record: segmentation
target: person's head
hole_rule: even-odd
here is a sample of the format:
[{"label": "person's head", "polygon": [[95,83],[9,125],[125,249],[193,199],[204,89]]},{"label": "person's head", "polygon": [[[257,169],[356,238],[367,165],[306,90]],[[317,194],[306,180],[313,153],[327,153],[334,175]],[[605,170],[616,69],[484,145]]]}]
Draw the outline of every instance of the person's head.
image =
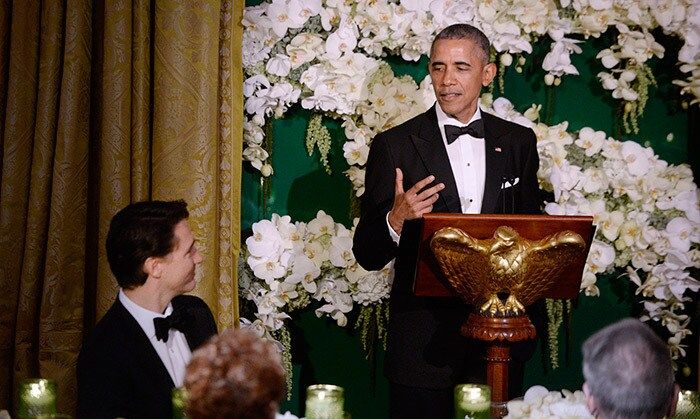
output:
[{"label": "person's head", "polygon": [[599,418],[610,419],[659,419],[674,411],[677,398],[678,388],[674,383],[674,376],[670,354],[668,347],[652,330],[637,319],[628,318],[603,328],[585,341],[582,348],[583,356],[584,391],[589,410]]},{"label": "person's head", "polygon": [[270,419],[274,417],[285,391],[285,378],[279,352],[272,342],[264,340],[246,330],[230,328],[214,337],[194,352],[186,370],[184,385],[188,394],[187,413],[189,417],[196,419],[221,418],[256,419]]},{"label": "person's head", "polygon": [[187,222],[188,215],[187,204],[181,200],[175,201],[148,201],[132,203],[121,210],[112,218],[106,240],[106,248],[109,265],[120,287],[130,290],[143,286],[149,278],[157,279],[160,285],[176,295],[191,291],[195,285],[195,266],[201,262],[202,258],[196,247],[194,237]]},{"label": "person's head", "polygon": [[467,24],[455,24],[445,28],[437,34],[432,44],[430,53],[429,70],[438,104],[445,113],[465,123],[470,119],[476,109],[481,88],[490,84],[496,74],[496,66],[489,62],[490,52],[490,44],[486,36],[479,29]]}]

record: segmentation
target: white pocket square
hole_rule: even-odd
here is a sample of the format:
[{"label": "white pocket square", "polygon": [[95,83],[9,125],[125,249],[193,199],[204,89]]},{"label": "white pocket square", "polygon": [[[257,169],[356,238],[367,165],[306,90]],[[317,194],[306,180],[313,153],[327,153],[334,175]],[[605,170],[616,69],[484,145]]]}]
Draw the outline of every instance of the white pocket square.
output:
[{"label": "white pocket square", "polygon": [[515,177],[512,183],[508,181],[502,183],[501,189],[504,189],[512,187],[518,184],[519,182],[519,177]]}]

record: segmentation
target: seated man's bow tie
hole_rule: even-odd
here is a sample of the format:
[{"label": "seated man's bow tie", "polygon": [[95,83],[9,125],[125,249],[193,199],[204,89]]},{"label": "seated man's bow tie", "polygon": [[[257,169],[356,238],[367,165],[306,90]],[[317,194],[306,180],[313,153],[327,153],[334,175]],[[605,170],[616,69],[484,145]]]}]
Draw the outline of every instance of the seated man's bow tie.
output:
[{"label": "seated man's bow tie", "polygon": [[173,309],[172,314],[166,317],[157,317],[153,319],[156,334],[156,338],[164,342],[168,342],[169,330],[172,328],[183,332],[186,327],[190,324],[191,318],[190,313],[183,309]]},{"label": "seated man's bow tie", "polygon": [[482,119],[477,119],[466,126],[462,127],[451,125],[444,125],[445,136],[448,144],[450,144],[456,140],[460,136],[466,134],[476,138],[484,138],[484,127]]}]

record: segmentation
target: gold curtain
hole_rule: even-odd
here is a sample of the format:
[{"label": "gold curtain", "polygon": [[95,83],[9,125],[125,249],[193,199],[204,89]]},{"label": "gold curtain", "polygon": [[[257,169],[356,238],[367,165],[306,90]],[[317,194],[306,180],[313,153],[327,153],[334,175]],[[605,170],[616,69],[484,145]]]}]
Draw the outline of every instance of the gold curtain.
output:
[{"label": "gold curtain", "polygon": [[45,2],[0,0],[0,205],[0,409],[11,407],[18,381],[31,375],[56,379],[59,386],[59,411],[73,413],[75,406],[75,362],[83,338],[115,299],[116,287],[104,255],[104,240],[111,215],[128,203],[145,199],[185,199],[189,204],[191,224],[206,260],[198,272],[199,282],[195,292],[209,303],[221,329],[237,322],[237,259],[240,246],[240,189],[242,122],[241,24],[243,0],[199,1],[158,0]]}]

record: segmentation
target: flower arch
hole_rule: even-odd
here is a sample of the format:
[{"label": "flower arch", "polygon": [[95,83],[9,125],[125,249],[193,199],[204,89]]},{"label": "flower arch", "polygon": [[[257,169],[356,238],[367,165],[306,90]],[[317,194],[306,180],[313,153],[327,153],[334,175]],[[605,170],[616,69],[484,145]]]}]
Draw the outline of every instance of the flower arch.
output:
[{"label": "flower arch", "polygon": [[[523,67],[534,42],[550,41],[550,49],[542,63],[546,85],[559,86],[564,75],[578,75],[570,56],[581,52],[578,42],[615,30],[615,42],[596,54],[604,70],[597,75],[603,87],[619,103],[626,131],[637,132],[637,120],[646,105],[648,86],[656,82],[647,62],[666,53],[650,32],[657,28],[684,41],[677,58],[685,79],[674,81],[690,106],[700,101],[700,5],[697,1],[565,0],[418,1],[363,0],[354,2],[339,0],[275,0],[245,9],[243,59],[247,79],[244,84],[246,121],[244,158],[266,178],[274,172],[265,143],[264,123],[271,117],[281,117],[294,103],[313,111],[306,144],[310,152],[317,147],[324,163],[331,140],[321,121],[324,116],[340,120],[348,141],[342,146],[349,168],[345,172],[359,198],[364,191],[364,167],[373,135],[425,111],[435,100],[428,76],[419,85],[410,76],[396,77],[383,57],[394,54],[413,62],[428,52],[433,35],[448,24],[467,21],[482,29],[491,40],[502,71],[507,66]],[[567,121],[550,127],[540,121],[538,104],[520,114],[506,98],[481,97],[484,109],[506,119],[531,127],[537,135],[541,166],[538,175],[541,185],[553,192],[556,199],[545,207],[549,214],[592,214],[599,227],[583,276],[582,292],[597,296],[596,276],[622,269],[644,300],[643,320],[659,321],[670,332],[668,340],[674,359],[684,355],[682,340],[690,333],[688,316],[682,313],[688,292],[700,290],[700,283],[690,276],[689,269],[700,267],[700,212],[698,190],[688,165],[670,165],[634,141],[620,142],[588,127],[569,133]],[[343,327],[355,305],[360,307],[359,324],[367,325],[371,316],[386,316],[379,304],[387,298],[392,278],[391,265],[377,272],[366,272],[356,263],[351,250],[353,227],[349,229],[321,211],[308,224],[277,215],[253,224],[253,235],[246,241],[247,251],[240,284],[242,296],[256,304],[256,320],[250,325],[262,335],[279,337],[289,311],[317,302],[316,315],[328,315]]]}]

